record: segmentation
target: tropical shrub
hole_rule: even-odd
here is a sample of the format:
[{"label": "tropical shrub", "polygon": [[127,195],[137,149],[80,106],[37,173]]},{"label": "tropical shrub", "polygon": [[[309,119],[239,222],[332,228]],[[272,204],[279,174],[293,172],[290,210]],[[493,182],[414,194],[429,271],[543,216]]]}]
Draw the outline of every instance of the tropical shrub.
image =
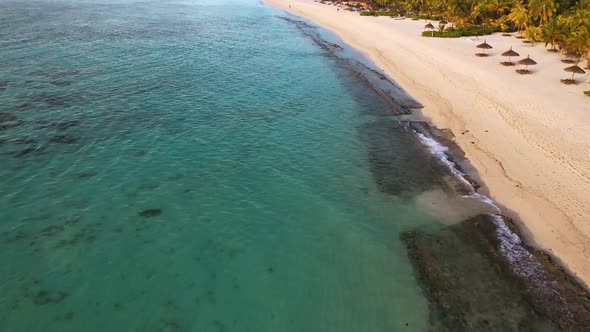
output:
[{"label": "tropical shrub", "polygon": [[496,32],[500,32],[500,29],[495,27],[480,27],[468,26],[470,27],[465,27],[450,29],[443,32],[437,31],[434,32],[430,31],[426,31],[422,32],[422,36],[427,37],[454,38],[469,36],[476,36],[489,35]]}]

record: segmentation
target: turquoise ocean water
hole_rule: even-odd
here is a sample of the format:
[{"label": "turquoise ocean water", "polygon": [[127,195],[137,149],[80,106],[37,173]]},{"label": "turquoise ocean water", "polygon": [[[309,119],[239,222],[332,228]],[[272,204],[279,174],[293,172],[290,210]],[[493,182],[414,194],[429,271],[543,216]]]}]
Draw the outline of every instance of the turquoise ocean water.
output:
[{"label": "turquoise ocean water", "polygon": [[[439,219],[421,209],[414,197],[441,185],[444,169],[430,164],[433,156],[412,133],[402,128],[395,119],[384,115],[391,106],[324,48],[282,17],[286,14],[251,0],[43,1],[0,1],[0,331],[423,331],[429,328],[429,305],[399,235],[417,227],[442,227]],[[389,175],[376,182],[381,170]]]}]

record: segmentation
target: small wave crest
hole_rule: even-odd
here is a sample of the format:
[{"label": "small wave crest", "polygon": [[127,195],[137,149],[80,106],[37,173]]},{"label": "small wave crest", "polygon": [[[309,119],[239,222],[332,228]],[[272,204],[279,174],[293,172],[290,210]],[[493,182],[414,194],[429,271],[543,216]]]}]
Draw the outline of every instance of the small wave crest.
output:
[{"label": "small wave crest", "polygon": [[446,193],[442,190],[436,190],[425,192],[416,198],[416,203],[426,212],[438,218],[445,224],[454,224],[475,216],[482,214],[488,214],[493,215],[501,213],[500,209],[488,196],[478,193],[467,177],[448,156],[448,147],[438,142],[434,139],[419,132],[414,131],[420,141],[425,145],[429,152],[433,154],[449,171],[454,180],[459,182],[462,189],[465,193],[454,195]]}]

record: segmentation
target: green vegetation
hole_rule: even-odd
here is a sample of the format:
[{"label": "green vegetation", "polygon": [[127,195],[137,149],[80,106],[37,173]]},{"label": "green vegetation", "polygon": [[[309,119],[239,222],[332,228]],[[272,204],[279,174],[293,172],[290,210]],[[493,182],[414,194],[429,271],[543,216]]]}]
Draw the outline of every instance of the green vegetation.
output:
[{"label": "green vegetation", "polygon": [[[400,15],[415,19],[426,19],[433,20],[434,29],[425,31],[422,35],[428,37],[456,37],[488,34],[499,31],[516,31],[518,36],[526,38],[529,43],[543,42],[549,51],[560,51],[586,58],[590,70],[590,0],[368,0],[374,11],[361,15],[379,15],[396,16]],[[439,25],[441,18],[450,23]]]},{"label": "green vegetation", "polygon": [[397,16],[400,14],[389,11],[365,11],[360,13],[361,16]]},{"label": "green vegetation", "polygon": [[366,11],[360,12],[361,17],[362,16],[388,16],[395,17],[400,16],[413,19],[419,19],[436,20],[440,20],[443,18],[440,16],[421,15],[399,12],[401,11],[390,11],[378,10],[374,10],[372,11]]},{"label": "green vegetation", "polygon": [[408,18],[415,19],[436,20],[437,21],[442,20],[442,17],[440,16],[423,15],[407,13],[408,14],[402,15]]},{"label": "green vegetation", "polygon": [[501,30],[495,27],[484,27],[468,26],[464,27],[442,31],[424,31],[421,36],[430,37],[451,38],[455,38],[467,36],[479,36],[488,35]]}]

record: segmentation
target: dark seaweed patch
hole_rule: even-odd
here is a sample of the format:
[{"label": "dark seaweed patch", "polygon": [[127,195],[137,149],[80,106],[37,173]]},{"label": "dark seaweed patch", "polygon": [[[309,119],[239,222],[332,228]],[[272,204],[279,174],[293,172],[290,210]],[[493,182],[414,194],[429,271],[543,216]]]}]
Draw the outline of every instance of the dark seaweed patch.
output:
[{"label": "dark seaweed patch", "polygon": [[86,242],[90,243],[96,240],[96,231],[91,227],[86,227],[78,232],[73,234],[70,238],[66,239],[62,239],[58,241],[55,247],[58,248],[63,248],[67,247],[76,246],[82,242]]},{"label": "dark seaweed patch", "polygon": [[499,273],[490,262],[471,246],[465,243],[449,229],[433,234],[417,231],[403,234],[402,239],[408,249],[408,254],[418,270],[421,282],[432,304],[431,321],[434,331],[517,331],[522,326],[534,326],[539,322],[549,323],[538,317],[530,310],[514,285],[509,282]]},{"label": "dark seaweed patch", "polygon": [[99,174],[98,173],[93,171],[85,171],[87,172],[83,172],[76,174],[76,178],[83,179],[85,179],[94,177]]},{"label": "dark seaweed patch", "polygon": [[67,312],[67,313],[55,317],[55,321],[70,321],[74,319],[75,317],[75,313],[73,312]]},{"label": "dark seaweed patch", "polygon": [[34,222],[41,221],[49,219],[52,215],[48,213],[42,213],[40,214],[35,214],[31,216],[23,218],[23,221],[28,222]]},{"label": "dark seaweed patch", "polygon": [[162,319],[159,324],[158,331],[163,332],[176,332],[183,331],[184,329],[182,325],[178,320],[174,319]]},{"label": "dark seaweed patch", "polygon": [[15,154],[15,157],[24,157],[30,155],[36,151],[38,149],[34,148],[27,148],[23,150],[22,150]]},{"label": "dark seaweed patch", "polygon": [[54,225],[44,228],[41,232],[41,234],[44,236],[52,236],[63,231],[66,228],[62,225]]},{"label": "dark seaweed patch", "polygon": [[481,215],[443,229],[435,230],[418,230],[401,234],[412,262],[416,268],[420,281],[432,304],[431,319],[437,331],[552,331],[560,329],[570,331],[583,331],[590,325],[590,298],[587,292],[553,264],[540,258],[534,249],[525,246],[514,238],[515,234],[501,227],[491,215]]},{"label": "dark seaweed patch", "polygon": [[14,121],[14,122],[0,124],[0,131],[3,131],[12,128],[17,127],[25,123],[21,120],[18,121]]},{"label": "dark seaweed patch", "polygon": [[8,89],[8,88],[11,84],[13,82],[7,81],[1,81],[0,84],[0,92],[2,92]]},{"label": "dark seaweed patch", "polygon": [[31,147],[15,152],[11,153],[14,157],[19,158],[26,157],[34,155],[41,155],[46,154],[46,148],[44,147]]},{"label": "dark seaweed patch", "polygon": [[19,138],[9,141],[12,143],[20,145],[27,144],[35,144],[37,141],[35,139],[29,138]]},{"label": "dark seaweed patch", "polygon": [[12,110],[18,112],[24,112],[29,111],[34,109],[35,107],[33,104],[29,103],[25,103],[23,104],[22,104],[13,108]]},{"label": "dark seaweed patch", "polygon": [[74,120],[70,120],[72,121],[57,122],[47,123],[43,122],[39,122],[40,126],[37,126],[37,129],[47,129],[45,128],[55,129],[59,131],[63,131],[69,129],[67,128],[75,127],[80,125],[80,121]]},{"label": "dark seaweed patch", "polygon": [[71,226],[76,224],[80,222],[80,218],[78,217],[73,217],[73,218],[68,220],[63,223],[63,225],[67,226]]},{"label": "dark seaweed patch", "polygon": [[36,71],[31,73],[32,75],[51,78],[54,79],[58,79],[66,77],[77,76],[80,72],[81,71],[75,70],[71,70],[57,71],[51,72],[39,70]]},{"label": "dark seaweed patch", "polygon": [[229,251],[228,256],[231,259],[235,258],[238,255],[243,251],[239,249],[233,249]]},{"label": "dark seaweed patch", "polygon": [[[514,237],[521,238],[520,232],[516,224],[510,218],[502,217],[494,222],[482,219],[472,223],[486,239],[490,245],[484,247],[490,257],[495,258],[497,264],[503,266],[510,277],[514,279],[514,283],[519,285],[529,304],[534,310],[555,323],[563,330],[571,331],[586,330],[590,325],[590,293],[584,288],[562,268],[554,262],[549,255],[520,241],[515,241]],[[562,302],[557,306],[555,302],[556,297]],[[469,236],[469,233],[462,236]]]},{"label": "dark seaweed patch", "polygon": [[68,297],[68,293],[61,291],[48,291],[42,290],[35,294],[34,299],[34,303],[38,305],[57,304],[63,301],[64,299]]},{"label": "dark seaweed patch", "polygon": [[58,135],[53,137],[49,140],[51,143],[66,144],[72,144],[76,143],[79,139],[80,138],[72,136],[64,135]]},{"label": "dark seaweed patch", "polygon": [[162,210],[160,209],[147,209],[138,213],[140,217],[148,218],[150,217],[154,217],[158,216],[162,214]]},{"label": "dark seaweed patch", "polygon": [[138,188],[138,190],[142,191],[147,190],[152,190],[156,189],[160,187],[160,184],[156,182],[148,182],[141,184]]},{"label": "dark seaweed patch", "polygon": [[170,181],[175,181],[180,180],[184,178],[184,174],[178,173],[172,176],[167,177],[167,180]]},{"label": "dark seaweed patch", "polygon": [[14,115],[9,113],[1,112],[0,113],[0,123],[3,122],[11,122],[17,120],[17,117]]},{"label": "dark seaweed patch", "polygon": [[[342,54],[343,49],[340,45],[324,40],[318,31],[317,28],[303,21],[293,19],[286,17],[278,17],[295,25],[302,33],[309,37],[321,48],[326,51],[326,55],[334,59],[334,61],[340,65],[342,77],[344,82],[350,84],[354,84],[355,89],[350,91],[358,90],[360,82],[364,88],[365,87],[382,96],[387,105],[387,112],[383,112],[374,108],[370,110],[370,114],[381,115],[391,115],[410,114],[412,108],[419,108],[423,107],[420,103],[410,96],[398,85],[394,82],[390,80],[381,72],[366,65],[354,58]],[[363,103],[364,98],[354,93],[353,97]],[[354,80],[349,79],[354,76]]]},{"label": "dark seaweed patch", "polygon": [[218,332],[224,332],[226,331],[226,327],[225,324],[217,320],[214,320],[213,323],[213,325]]},{"label": "dark seaweed patch", "polygon": [[[136,227],[135,230],[136,232],[140,232],[146,230],[150,228],[149,226],[145,224],[145,222],[144,221],[144,225],[140,227]],[[155,243],[155,240],[145,240],[148,241],[144,243]],[[136,236],[138,236],[137,234]]]},{"label": "dark seaweed patch", "polygon": [[20,230],[19,231],[13,232],[6,232],[2,233],[2,237],[4,238],[4,243],[6,244],[15,242],[29,238],[28,234]]},{"label": "dark seaweed patch", "polygon": [[446,167],[434,156],[426,152],[421,144],[414,134],[406,130],[396,121],[392,119],[387,121],[383,118],[378,121],[368,123],[361,127],[361,133],[367,144],[372,173],[379,188],[382,192],[394,195],[401,195],[402,193],[423,192],[436,187],[445,187],[444,176],[450,173]]},{"label": "dark seaweed patch", "polygon": [[162,303],[162,306],[166,308],[174,310],[178,310],[178,306],[175,300],[171,299],[168,299],[168,300]]},{"label": "dark seaweed patch", "polygon": [[216,302],[215,296],[213,291],[212,289],[208,289],[206,293],[206,297],[208,302],[211,304],[215,304]]},{"label": "dark seaweed patch", "polygon": [[53,95],[45,93],[41,93],[33,99],[35,103],[36,102],[41,102],[53,107],[65,107],[68,101],[68,98],[60,96]]},{"label": "dark seaweed patch", "polygon": [[72,83],[68,81],[55,81],[51,82],[52,85],[60,87],[63,87],[71,85]]}]

